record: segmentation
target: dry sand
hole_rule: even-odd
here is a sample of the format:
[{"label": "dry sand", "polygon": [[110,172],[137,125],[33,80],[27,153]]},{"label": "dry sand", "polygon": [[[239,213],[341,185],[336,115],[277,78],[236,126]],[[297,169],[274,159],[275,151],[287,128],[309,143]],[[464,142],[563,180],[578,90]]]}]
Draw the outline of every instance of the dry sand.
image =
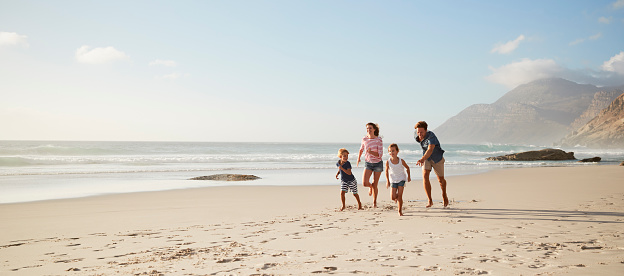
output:
[{"label": "dry sand", "polygon": [[382,183],[379,208],[371,208],[371,197],[361,192],[365,210],[356,210],[354,196],[347,195],[348,209],[340,213],[339,186],[281,187],[220,187],[104,196],[30,203],[0,205],[0,275],[268,275],[313,274],[432,275],[624,275],[624,166],[587,166],[497,170],[483,174],[447,178],[451,208],[443,209],[440,200],[440,190],[434,182],[434,207],[427,209],[421,182],[414,180],[406,186],[404,216],[398,217],[395,203],[389,200],[389,192]]}]

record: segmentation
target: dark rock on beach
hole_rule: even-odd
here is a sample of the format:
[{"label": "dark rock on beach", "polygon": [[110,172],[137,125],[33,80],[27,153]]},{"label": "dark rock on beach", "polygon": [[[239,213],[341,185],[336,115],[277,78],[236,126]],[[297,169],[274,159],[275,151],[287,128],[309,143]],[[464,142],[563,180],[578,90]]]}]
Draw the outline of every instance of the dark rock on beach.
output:
[{"label": "dark rock on beach", "polygon": [[587,158],[577,161],[580,162],[599,162],[601,161],[601,157],[594,157],[592,158]]},{"label": "dark rock on beach", "polygon": [[260,179],[260,177],[252,175],[232,174],[217,174],[215,175],[203,176],[191,178],[190,180],[208,180],[227,181],[246,181]]},{"label": "dark rock on beach", "polygon": [[495,161],[550,161],[571,160],[575,160],[574,153],[572,152],[566,152],[562,150],[558,149],[545,149],[537,151],[530,151],[512,154],[502,156],[490,157],[486,158],[486,160]]}]

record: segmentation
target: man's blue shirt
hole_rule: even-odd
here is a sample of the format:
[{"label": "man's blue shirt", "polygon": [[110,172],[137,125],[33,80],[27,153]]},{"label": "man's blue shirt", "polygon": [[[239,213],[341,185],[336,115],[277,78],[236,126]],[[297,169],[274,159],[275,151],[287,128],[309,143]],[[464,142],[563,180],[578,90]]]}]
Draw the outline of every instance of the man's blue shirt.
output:
[{"label": "man's blue shirt", "polygon": [[442,160],[444,151],[441,147],[440,143],[434,133],[430,131],[427,131],[427,133],[422,141],[419,141],[417,133],[417,130],[415,130],[414,135],[415,140],[419,143],[423,151],[423,155],[424,155],[430,145],[435,145],[433,152],[429,158],[428,160],[432,161],[436,163]]}]

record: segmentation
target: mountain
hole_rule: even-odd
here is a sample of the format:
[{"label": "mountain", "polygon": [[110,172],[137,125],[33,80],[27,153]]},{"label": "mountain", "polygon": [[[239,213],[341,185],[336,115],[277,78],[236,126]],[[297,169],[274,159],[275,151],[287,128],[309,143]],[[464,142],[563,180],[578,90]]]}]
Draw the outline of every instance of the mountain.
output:
[{"label": "mountain", "polygon": [[559,78],[550,78],[535,81],[522,85],[510,91],[492,104],[477,104],[470,106],[451,118],[434,130],[438,137],[442,137],[448,143],[491,143],[551,145],[555,142],[559,141],[574,129],[573,127],[581,125],[592,119],[602,106],[607,106],[617,95],[611,92],[616,88],[601,88],[588,84],[580,84]]},{"label": "mountain", "polygon": [[603,110],[594,118],[576,131],[567,136],[561,141],[561,145],[566,146],[574,146],[578,145],[595,148],[624,148],[624,92],[612,102],[608,107]]},{"label": "mountain", "polygon": [[624,87],[620,87],[612,90],[606,91],[600,91],[595,94],[593,99],[590,105],[586,111],[580,116],[570,125],[570,129],[574,131],[577,130],[598,115],[602,110],[606,108],[620,95],[624,92]]}]

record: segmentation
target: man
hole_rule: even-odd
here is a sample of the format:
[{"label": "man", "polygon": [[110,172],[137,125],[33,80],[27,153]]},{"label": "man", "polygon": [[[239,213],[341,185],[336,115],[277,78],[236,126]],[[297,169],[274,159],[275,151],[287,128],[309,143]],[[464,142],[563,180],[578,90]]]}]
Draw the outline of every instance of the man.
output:
[{"label": "man", "polygon": [[432,167],[436,174],[442,190],[442,192],[444,207],[447,207],[449,203],[446,191],[446,181],[444,177],[444,163],[445,161],[443,157],[444,150],[441,148],[440,143],[434,133],[427,130],[428,124],[424,121],[420,121],[415,126],[414,138],[420,145],[423,150],[423,157],[417,161],[417,165],[422,167],[424,188],[428,198],[428,203],[427,208],[431,207],[433,204],[431,193],[431,184],[429,178]]}]

